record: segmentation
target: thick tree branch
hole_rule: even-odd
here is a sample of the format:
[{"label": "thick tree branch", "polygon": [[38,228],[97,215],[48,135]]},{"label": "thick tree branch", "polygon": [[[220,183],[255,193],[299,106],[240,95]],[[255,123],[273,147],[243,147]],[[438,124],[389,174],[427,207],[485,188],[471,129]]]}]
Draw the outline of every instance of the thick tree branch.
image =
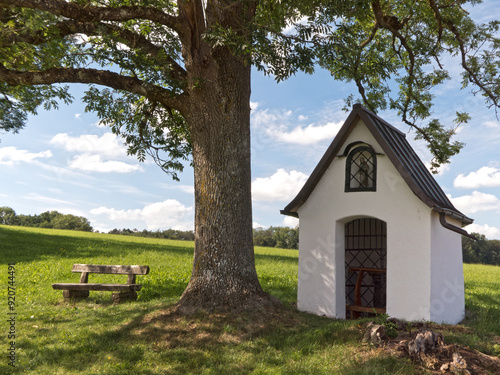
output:
[{"label": "thick tree branch", "polygon": [[[168,72],[168,76],[179,81],[184,81],[187,75],[185,70],[171,57],[166,53],[164,49],[151,42],[144,36],[111,24],[88,22],[81,22],[70,20],[64,20],[52,26],[62,38],[77,34],[82,34],[95,36],[102,35],[116,35],[118,41],[126,45],[132,49],[137,49],[141,50],[151,57],[157,60],[158,65],[162,66],[163,71]],[[11,44],[18,43],[25,43],[33,45],[39,45],[50,41],[45,30],[40,30],[36,32],[23,34],[15,33],[11,34],[0,41],[0,47],[5,47]]]},{"label": "thick tree branch", "polygon": [[133,77],[123,76],[117,73],[101,70],[86,68],[53,68],[43,71],[31,71],[21,72],[8,69],[2,64],[0,64],[0,81],[12,85],[39,85],[59,83],[72,83],[95,84],[106,86],[114,89],[126,91],[146,97],[153,102],[157,102],[167,107],[171,107],[182,113],[186,110],[185,94],[178,95],[167,89],[145,82]]},{"label": "thick tree branch", "polygon": [[62,0],[0,0],[0,6],[5,5],[35,9],[48,12],[53,14],[80,21],[87,22],[112,21],[128,21],[134,19],[142,19],[151,21],[171,28],[179,33],[183,31],[183,27],[181,19],[177,16],[166,13],[161,9],[149,6],[95,7],[97,6],[83,5],[73,2],[69,2]]},{"label": "thick tree branch", "polygon": [[189,33],[189,43],[192,56],[195,51],[199,51],[201,43],[202,34],[206,31],[206,18],[202,0],[181,0],[178,2],[179,10],[179,16],[188,23]]}]

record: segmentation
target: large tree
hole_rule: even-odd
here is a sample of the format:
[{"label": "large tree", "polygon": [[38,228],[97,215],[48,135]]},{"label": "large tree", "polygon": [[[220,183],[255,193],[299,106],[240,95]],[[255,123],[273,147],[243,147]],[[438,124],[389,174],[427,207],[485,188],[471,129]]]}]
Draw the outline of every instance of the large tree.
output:
[{"label": "large tree", "polygon": [[[93,111],[129,144],[129,152],[143,160],[149,153],[161,167],[175,178],[186,161],[193,163],[195,179],[195,252],[191,279],[179,303],[181,311],[257,306],[273,301],[260,287],[255,269],[252,239],[250,152],[250,75],[252,65],[282,81],[300,70],[311,73],[319,66],[328,69],[335,80],[356,82],[360,99],[347,98],[348,103],[357,99],[374,111],[389,107],[398,111],[404,121],[417,130],[418,136],[426,140],[434,156],[435,166],[445,162],[463,146],[451,140],[456,124],[442,125],[435,119],[430,120],[432,101],[431,88],[449,77],[442,58],[447,54],[457,55],[464,70],[464,85],[470,82],[486,99],[489,106],[498,106],[498,41],[494,38],[498,24],[477,25],[462,7],[468,1],[454,0],[333,0],[327,1],[305,0],[278,1],[250,0],[90,0],[0,0],[0,128],[15,132],[24,126],[28,114],[34,114],[39,106],[50,108],[72,100],[67,83],[80,83],[88,85],[84,100],[89,111]],[[458,113],[457,124],[467,120],[467,114]]]}]

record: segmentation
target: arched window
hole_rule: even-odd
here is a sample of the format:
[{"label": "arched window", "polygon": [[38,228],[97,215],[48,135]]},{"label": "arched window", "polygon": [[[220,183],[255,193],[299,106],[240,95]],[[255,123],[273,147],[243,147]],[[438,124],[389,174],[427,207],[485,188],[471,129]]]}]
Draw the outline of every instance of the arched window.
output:
[{"label": "arched window", "polygon": [[376,191],[376,155],[374,151],[370,146],[364,145],[355,148],[349,152],[346,162],[346,170],[345,191],[347,192],[364,191]]}]

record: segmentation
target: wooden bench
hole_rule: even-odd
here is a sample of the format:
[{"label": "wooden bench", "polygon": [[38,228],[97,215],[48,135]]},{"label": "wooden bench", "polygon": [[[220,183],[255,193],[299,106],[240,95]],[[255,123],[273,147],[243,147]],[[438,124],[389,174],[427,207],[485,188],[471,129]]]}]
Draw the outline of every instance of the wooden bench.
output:
[{"label": "wooden bench", "polygon": [[365,306],[361,305],[361,291],[362,283],[365,273],[374,273],[385,274],[387,270],[383,269],[373,268],[356,267],[352,267],[348,269],[352,272],[357,272],[357,276],[354,293],[354,304],[350,305],[346,305],[346,310],[350,312],[352,320],[359,318],[362,312],[383,314],[387,311],[385,308]]},{"label": "wooden bench", "polygon": [[[52,284],[53,289],[58,290],[63,290],[63,297],[68,301],[72,298],[85,298],[89,296],[89,291],[111,291],[113,301],[117,303],[126,300],[137,300],[137,292],[143,287],[136,283],[136,275],[145,275],[149,273],[149,266],[129,265],[102,265],[80,264],[74,264],[71,272],[81,272],[80,283],[56,283]],[[127,284],[112,284],[88,283],[88,279],[89,273],[108,274],[124,274],[128,275]]]}]

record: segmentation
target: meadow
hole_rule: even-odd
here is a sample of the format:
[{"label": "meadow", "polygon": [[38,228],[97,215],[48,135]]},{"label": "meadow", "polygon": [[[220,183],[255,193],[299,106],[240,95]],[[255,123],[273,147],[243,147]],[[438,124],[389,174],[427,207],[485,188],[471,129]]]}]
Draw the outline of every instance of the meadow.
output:
[{"label": "meadow", "polygon": [[[189,280],[193,253],[193,242],[164,240],[82,232],[0,226],[0,374],[282,374],[417,374],[423,371],[407,359],[392,356],[381,350],[361,343],[362,326],[367,320],[335,320],[298,312],[295,308],[297,281],[297,250],[255,247],[256,267],[263,289],[281,300],[284,306],[283,311],[268,311],[263,313],[213,314],[199,313],[193,316],[180,316],[173,308]],[[459,326],[441,326],[446,342],[466,345],[491,355],[500,355],[500,266],[465,265],[466,291],[466,319]],[[150,275],[137,277],[143,286],[137,301],[114,305],[109,292],[92,292],[87,300],[68,303],[63,300],[62,293],[51,288],[52,282],[77,282],[80,276],[71,272],[73,263],[106,264],[142,264],[151,266]],[[89,282],[125,282],[125,275],[92,275]],[[8,305],[9,276],[15,276],[15,305]],[[7,339],[11,329],[8,320],[11,311],[15,312],[15,340]],[[9,345],[15,341],[15,368],[9,365]],[[9,274],[9,263],[14,263],[14,273]]]}]

